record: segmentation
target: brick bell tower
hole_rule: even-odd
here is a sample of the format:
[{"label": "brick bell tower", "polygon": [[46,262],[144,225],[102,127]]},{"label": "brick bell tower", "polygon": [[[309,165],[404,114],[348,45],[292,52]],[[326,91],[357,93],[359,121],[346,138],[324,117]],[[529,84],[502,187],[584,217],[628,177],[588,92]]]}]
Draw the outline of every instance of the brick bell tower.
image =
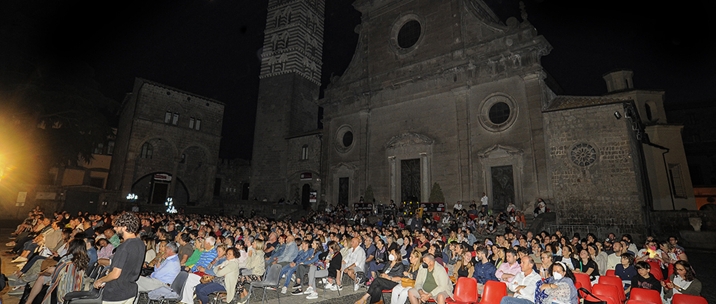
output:
[{"label": "brick bell tower", "polygon": [[321,80],[325,0],[269,0],[263,48],[253,150],[251,179],[250,184],[250,197],[262,200],[275,201],[281,198],[287,198],[287,162],[288,138],[317,129],[318,109],[316,102],[318,98]]}]

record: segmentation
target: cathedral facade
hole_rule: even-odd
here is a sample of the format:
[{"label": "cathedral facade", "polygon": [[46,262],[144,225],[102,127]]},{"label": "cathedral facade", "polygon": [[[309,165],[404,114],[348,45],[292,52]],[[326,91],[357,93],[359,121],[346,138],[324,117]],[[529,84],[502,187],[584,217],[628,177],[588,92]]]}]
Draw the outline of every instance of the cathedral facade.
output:
[{"label": "cathedral facade", "polygon": [[[510,202],[527,211],[538,197],[546,200],[563,223],[620,227],[624,231],[642,231],[649,225],[648,210],[692,208],[694,197],[673,195],[676,188],[693,194],[678,127],[667,125],[663,111],[663,92],[634,90],[630,71],[618,71],[604,75],[608,93],[604,96],[557,96],[550,86],[540,60],[553,48],[525,18],[501,21],[482,0],[407,1],[395,0],[356,0],[353,6],[362,13],[357,49],[344,75],[332,79],[323,99],[311,99],[315,83],[305,72],[319,62],[301,65],[306,59],[321,60],[308,55],[309,29],[286,35],[289,42],[304,45],[290,52],[272,42],[283,37],[270,23],[289,7],[307,7],[303,11],[322,13],[323,1],[270,1],[258,111],[251,182],[252,195],[269,200],[305,197],[299,189],[318,192],[318,201],[336,204],[355,204],[370,186],[379,202],[428,201],[433,184],[439,184],[450,207],[454,202],[477,200],[485,193],[490,199],[490,209],[503,210]],[[315,118],[310,110],[313,101],[324,109],[322,130],[309,130]],[[299,17],[297,27],[305,27],[307,17]],[[293,58],[293,68],[280,58]],[[272,180],[266,177],[273,172],[280,173]],[[317,34],[310,39],[322,40]],[[679,175],[678,186],[673,177]]]}]

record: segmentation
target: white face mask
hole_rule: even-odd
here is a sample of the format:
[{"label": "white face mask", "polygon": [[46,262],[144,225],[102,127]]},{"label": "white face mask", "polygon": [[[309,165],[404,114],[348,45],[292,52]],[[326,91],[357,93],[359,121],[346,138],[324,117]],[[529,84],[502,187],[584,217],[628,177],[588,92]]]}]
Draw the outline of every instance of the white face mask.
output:
[{"label": "white face mask", "polygon": [[391,261],[394,261],[395,260],[395,256],[391,254],[390,254],[388,258],[390,262]]},{"label": "white face mask", "polygon": [[555,272],[554,271],[553,276],[555,280],[559,280],[563,278],[563,275],[560,273]]}]

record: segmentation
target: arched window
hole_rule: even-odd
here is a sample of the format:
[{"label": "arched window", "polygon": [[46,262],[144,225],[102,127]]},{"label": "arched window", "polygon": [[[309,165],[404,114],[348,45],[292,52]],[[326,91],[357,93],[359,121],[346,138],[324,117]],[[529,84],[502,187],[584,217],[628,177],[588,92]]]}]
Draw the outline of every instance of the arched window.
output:
[{"label": "arched window", "polygon": [[648,121],[652,121],[653,120],[653,116],[651,108],[649,104],[647,103],[644,104],[646,116]]},{"label": "arched window", "polygon": [[151,159],[153,154],[153,147],[152,145],[148,143],[144,143],[141,149],[140,156],[142,158],[144,158]]},{"label": "arched window", "polygon": [[301,160],[308,160],[308,145],[303,145],[301,152]]}]

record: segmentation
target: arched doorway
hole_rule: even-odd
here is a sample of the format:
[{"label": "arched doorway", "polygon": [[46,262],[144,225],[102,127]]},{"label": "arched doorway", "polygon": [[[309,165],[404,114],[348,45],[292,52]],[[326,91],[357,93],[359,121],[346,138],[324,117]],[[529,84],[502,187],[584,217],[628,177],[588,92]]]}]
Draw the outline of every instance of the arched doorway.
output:
[{"label": "arched doorway", "polygon": [[311,188],[309,184],[304,184],[302,188],[301,202],[303,210],[307,210],[310,206],[310,196]]},{"label": "arched doorway", "polygon": [[167,197],[173,197],[174,205],[187,205],[190,199],[188,191],[184,183],[181,179],[177,179],[175,185],[173,195],[169,193],[169,189],[172,178],[170,174],[162,172],[157,172],[148,174],[137,180],[132,186],[132,193],[136,194],[139,197],[138,202],[141,204],[155,204],[160,205],[165,203]]}]

